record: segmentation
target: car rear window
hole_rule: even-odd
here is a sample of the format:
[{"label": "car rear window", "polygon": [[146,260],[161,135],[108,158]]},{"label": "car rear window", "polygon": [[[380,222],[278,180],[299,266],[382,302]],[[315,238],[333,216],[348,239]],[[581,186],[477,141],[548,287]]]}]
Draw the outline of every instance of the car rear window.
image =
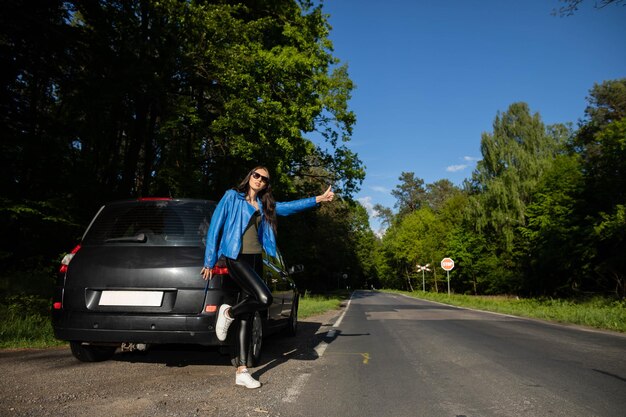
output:
[{"label": "car rear window", "polygon": [[104,207],[97,216],[92,223],[83,239],[83,245],[139,245],[162,246],[204,246],[207,232],[215,204],[207,201],[191,201],[167,200],[165,201],[139,201],[116,203]]}]

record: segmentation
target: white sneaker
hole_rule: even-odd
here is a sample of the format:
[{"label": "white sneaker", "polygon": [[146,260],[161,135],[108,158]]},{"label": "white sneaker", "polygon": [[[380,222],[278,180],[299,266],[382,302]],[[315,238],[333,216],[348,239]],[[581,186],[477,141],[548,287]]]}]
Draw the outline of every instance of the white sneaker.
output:
[{"label": "white sneaker", "polygon": [[245,386],[246,388],[253,389],[261,387],[261,383],[253,378],[250,374],[247,369],[246,369],[236,374],[236,379],[235,383],[239,386]]},{"label": "white sneaker", "polygon": [[226,310],[230,308],[230,305],[224,304],[220,306],[216,323],[216,335],[218,340],[222,341],[226,340],[229,326],[230,326],[234,319],[226,315]]}]

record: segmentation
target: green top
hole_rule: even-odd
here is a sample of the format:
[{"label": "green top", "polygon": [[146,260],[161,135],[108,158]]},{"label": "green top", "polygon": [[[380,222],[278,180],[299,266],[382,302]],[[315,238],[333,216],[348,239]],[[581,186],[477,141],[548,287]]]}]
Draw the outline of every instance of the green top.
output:
[{"label": "green top", "polygon": [[252,216],[244,232],[242,239],[242,243],[241,254],[262,254],[262,247],[259,240],[258,233],[258,229],[260,224],[261,218],[259,211],[257,210]]}]

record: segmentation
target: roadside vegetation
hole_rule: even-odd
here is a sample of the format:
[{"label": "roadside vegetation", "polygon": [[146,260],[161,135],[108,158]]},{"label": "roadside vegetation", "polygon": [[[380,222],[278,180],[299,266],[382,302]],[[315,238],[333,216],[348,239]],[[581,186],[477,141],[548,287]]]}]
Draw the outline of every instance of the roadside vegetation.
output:
[{"label": "roadside vegetation", "polygon": [[8,296],[0,308],[0,348],[39,348],[63,345],[65,343],[59,341],[54,338],[50,317],[48,300],[32,295]]},{"label": "roadside vegetation", "polygon": [[492,131],[483,133],[480,139],[480,155],[470,176],[459,186],[446,179],[427,183],[413,172],[401,172],[398,185],[390,193],[397,199],[393,209],[377,205],[373,208],[386,226],[385,232],[376,243],[369,259],[376,266],[368,281],[376,287],[409,291],[424,290],[434,293],[445,292],[446,274],[439,266],[442,258],[450,257],[456,264],[450,274],[451,289],[456,294],[490,295],[512,294],[523,299],[564,299],[573,305],[593,294],[624,300],[626,296],[626,177],[626,78],[596,83],[589,91],[588,104],[576,126],[567,122],[547,126],[539,113],[531,111],[529,103],[517,102],[495,115]]},{"label": "roadside vegetation", "polygon": [[340,308],[342,302],[349,297],[349,293],[336,293],[321,295],[311,295],[306,293],[300,298],[298,314],[300,319],[304,319],[311,316],[319,315],[331,310],[335,310]]},{"label": "roadside vegetation", "polygon": [[412,297],[429,300],[451,305],[501,313],[524,317],[534,318],[563,323],[580,325],[621,332],[626,332],[626,300],[619,300],[615,298],[598,296],[584,299],[521,298],[513,296],[477,296],[440,293],[417,291],[411,292],[386,290],[386,292],[401,293]]}]

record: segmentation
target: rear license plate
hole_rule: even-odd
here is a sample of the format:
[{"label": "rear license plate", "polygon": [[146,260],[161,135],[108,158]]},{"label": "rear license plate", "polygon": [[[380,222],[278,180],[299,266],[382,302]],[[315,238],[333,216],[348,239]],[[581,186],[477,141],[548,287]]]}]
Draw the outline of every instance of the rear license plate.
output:
[{"label": "rear license plate", "polygon": [[156,307],[161,306],[163,295],[163,291],[102,291],[99,302],[99,306],[149,306]]}]

